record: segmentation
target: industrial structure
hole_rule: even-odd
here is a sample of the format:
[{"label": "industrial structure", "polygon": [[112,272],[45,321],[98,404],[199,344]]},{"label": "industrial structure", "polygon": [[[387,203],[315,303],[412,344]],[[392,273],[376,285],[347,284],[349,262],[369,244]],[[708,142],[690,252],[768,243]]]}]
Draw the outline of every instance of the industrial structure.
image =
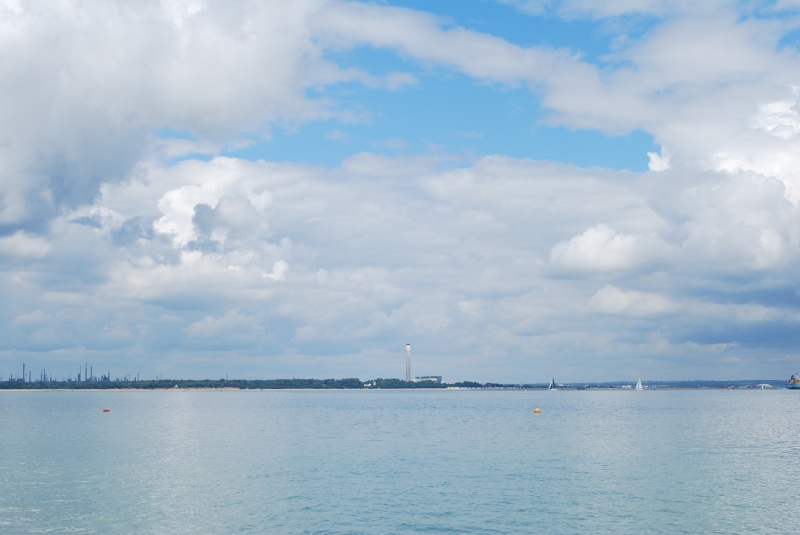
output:
[{"label": "industrial structure", "polygon": [[410,383],[411,380],[411,348],[410,344],[406,344],[406,375],[405,380]]},{"label": "industrial structure", "polygon": [[434,382],[442,384],[442,376],[420,376],[418,377],[413,377],[412,382],[434,381]]},{"label": "industrial structure", "polygon": [[[21,376],[14,376],[14,374],[10,374],[7,380],[11,382],[32,383],[72,382],[73,382],[72,375],[67,378],[60,379],[53,374],[48,374],[46,369],[41,369],[38,379],[34,381],[32,375],[32,370],[28,368],[26,363],[22,363],[22,372]],[[84,368],[79,367],[76,382],[108,382],[112,381],[110,371],[99,376],[94,376],[93,371],[93,367],[85,363]],[[135,381],[139,381],[139,374],[132,376],[126,373],[124,376],[113,379],[115,381],[122,381],[126,382]],[[4,381],[1,376],[0,381]]]},{"label": "industrial structure", "polygon": [[433,381],[439,383],[443,382],[442,376],[431,376],[433,375],[424,376],[412,377],[411,372],[411,348],[410,344],[406,344],[406,369],[405,382],[414,382]]}]

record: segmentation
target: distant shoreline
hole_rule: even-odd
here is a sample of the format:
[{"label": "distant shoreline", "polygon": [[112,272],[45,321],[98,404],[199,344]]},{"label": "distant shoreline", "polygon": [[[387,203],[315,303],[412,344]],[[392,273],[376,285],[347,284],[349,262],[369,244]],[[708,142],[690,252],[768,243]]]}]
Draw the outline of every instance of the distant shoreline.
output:
[{"label": "distant shoreline", "polygon": [[0,381],[0,390],[153,390],[191,389],[196,390],[356,390],[381,389],[436,389],[459,388],[482,388],[488,385],[475,382],[464,382],[443,384],[433,381],[408,382],[397,379],[378,379],[363,381],[357,378],[335,379],[294,379],[246,380],[178,380],[172,379],[124,381],[97,380],[83,381],[42,381],[28,382],[17,380]]},{"label": "distant shoreline", "polygon": [[[435,381],[404,381],[400,379],[371,379],[366,381],[354,377],[343,379],[221,379],[217,380],[171,379],[120,381],[101,380],[79,381],[35,381],[29,382],[17,380],[0,381],[0,391],[39,390],[247,390],[547,390],[551,383],[481,383],[470,381],[442,383]],[[745,379],[733,381],[698,380],[692,381],[642,381],[645,390],[695,390],[718,389],[754,390],[787,388],[787,381],[778,379]],[[581,382],[555,383],[557,390],[634,390],[635,382],[623,381]]]},{"label": "distant shoreline", "polygon": [[[48,381],[24,382],[16,380],[0,381],[0,391],[154,391],[236,391],[259,390],[375,390],[392,391],[396,390],[457,391],[546,391],[549,385],[544,383],[524,384],[480,383],[467,381],[456,383],[439,383],[432,381],[408,382],[397,379],[380,379],[365,381],[355,378],[345,379],[281,379],[259,380],[170,380],[138,381]],[[644,390],[775,390],[788,389],[786,380],[740,380],[736,381],[643,381]],[[557,383],[558,391],[583,391],[587,390],[608,391],[636,391],[630,382],[607,382],[603,383]]]},{"label": "distant shoreline", "polygon": [[[67,392],[75,393],[124,392],[206,392],[253,392],[257,391],[280,392],[410,392],[418,391],[425,392],[548,392],[547,388],[436,388],[384,389],[379,388],[369,389],[319,389],[297,388],[274,388],[252,389],[228,388],[173,388],[142,389],[138,388],[81,389],[67,388],[49,388],[27,389],[0,388],[0,395],[4,393],[44,393]],[[700,391],[717,392],[715,391],[775,391],[794,390],[784,387],[775,387],[766,389],[754,388],[707,388],[678,387],[674,388],[647,388],[642,391],[659,392]],[[633,389],[607,388],[578,389],[573,388],[558,389],[562,392],[638,392]]]}]

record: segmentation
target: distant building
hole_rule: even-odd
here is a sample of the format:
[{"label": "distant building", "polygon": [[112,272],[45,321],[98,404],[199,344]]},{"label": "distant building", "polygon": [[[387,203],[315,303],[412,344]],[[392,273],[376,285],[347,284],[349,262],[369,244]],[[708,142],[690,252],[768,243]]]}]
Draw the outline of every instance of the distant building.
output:
[{"label": "distant building", "polygon": [[413,382],[434,381],[434,382],[442,384],[442,376],[421,376],[419,377],[415,377],[410,381]]}]

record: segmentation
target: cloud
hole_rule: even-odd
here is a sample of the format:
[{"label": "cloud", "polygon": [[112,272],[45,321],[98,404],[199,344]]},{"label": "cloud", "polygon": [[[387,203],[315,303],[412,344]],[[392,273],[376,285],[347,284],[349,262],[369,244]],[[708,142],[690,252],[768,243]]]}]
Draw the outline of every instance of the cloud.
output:
[{"label": "cloud", "polygon": [[203,320],[193,323],[186,328],[187,335],[194,338],[204,339],[216,337],[234,332],[243,332],[247,333],[256,332],[263,332],[263,328],[260,327],[255,319],[239,313],[238,310],[232,309],[225,313],[225,315],[218,318],[207,316]]},{"label": "cloud", "polygon": [[[256,212],[262,212],[268,208],[272,202],[271,192],[263,188],[256,193],[252,181],[243,181],[238,179],[240,161],[224,158],[218,158],[213,161],[216,169],[201,168],[189,163],[187,167],[205,171],[195,176],[192,184],[166,191],[158,201],[158,207],[163,216],[153,223],[153,227],[157,233],[171,236],[176,245],[185,246],[199,237],[199,232],[212,233],[218,226],[224,229],[216,238],[221,238],[224,233],[232,229],[245,230],[248,235],[253,235],[256,224]],[[261,233],[268,234],[268,226],[262,226]]]},{"label": "cloud", "polygon": [[649,159],[648,168],[652,171],[660,172],[668,170],[670,167],[671,154],[663,146],[661,149],[661,153],[647,152]]},{"label": "cloud", "polygon": [[311,29],[321,40],[335,46],[348,47],[364,44],[374,47],[393,49],[407,56],[427,63],[448,65],[477,78],[517,85],[522,82],[541,81],[554,66],[567,71],[577,65],[566,52],[543,48],[523,48],[500,38],[458,27],[446,30],[441,27],[441,20],[427,13],[403,8],[381,6],[357,2],[333,2],[326,5],[318,16],[311,21]]},{"label": "cloud", "polygon": [[560,242],[554,246],[550,254],[550,262],[556,267],[568,272],[602,272],[618,270],[629,270],[666,261],[670,255],[670,246],[656,234],[645,234],[633,235],[618,233],[607,225],[600,224],[569,240]]},{"label": "cloud", "polygon": [[32,312],[27,314],[22,314],[16,317],[13,321],[14,325],[37,325],[45,323],[51,320],[52,316],[43,312],[42,310],[36,310]]},{"label": "cloud", "polygon": [[[759,111],[753,122],[753,128],[762,129],[771,135],[784,140],[789,140],[800,132],[800,118],[797,111],[797,102],[792,100],[760,104]],[[794,87],[793,92],[796,96],[798,93],[798,88]]]},{"label": "cloud", "polygon": [[16,257],[37,259],[46,256],[50,249],[50,245],[47,240],[40,237],[30,236],[23,231],[19,231],[10,236],[0,238],[0,254]]},{"label": "cloud", "polygon": [[289,268],[288,264],[284,260],[279,260],[274,263],[273,268],[271,273],[262,273],[263,277],[271,279],[275,281],[281,281],[285,279]]},{"label": "cloud", "polygon": [[485,313],[483,300],[479,299],[472,299],[472,300],[459,301],[458,305],[461,312],[477,320],[483,319]]},{"label": "cloud", "polygon": [[[177,3],[150,0],[131,8],[118,2],[56,3],[33,1],[6,7],[0,47],[9,53],[0,74],[0,222],[13,223],[52,214],[62,204],[73,206],[91,201],[101,183],[124,176],[147,149],[170,158],[193,153],[215,154],[241,132],[267,133],[274,122],[298,123],[325,118],[353,119],[353,113],[338,107],[332,99],[309,97],[306,90],[344,82],[362,82],[372,86],[376,77],[356,68],[342,68],[322,56],[326,45],[309,32],[310,19],[330,2],[314,0],[243,5],[239,9],[218,1]],[[377,84],[394,90],[417,81],[410,73],[392,72]],[[165,128],[191,132],[198,140],[153,139],[150,133]],[[36,199],[38,192],[50,191],[55,207]]]},{"label": "cloud", "polygon": [[235,347],[263,339],[265,335],[265,330],[258,317],[240,313],[237,309],[230,309],[223,316],[217,317],[208,316],[188,326],[184,330],[189,341],[206,346],[210,344],[222,344],[226,347]]},{"label": "cloud", "polygon": [[601,313],[644,317],[674,312],[679,308],[667,297],[660,294],[623,290],[614,286],[606,285],[595,293],[589,301],[589,306]]},{"label": "cloud", "polygon": [[392,72],[387,75],[385,81],[386,87],[392,90],[396,90],[404,86],[411,85],[416,85],[420,82],[415,76],[410,73],[400,72]]},{"label": "cloud", "polygon": [[348,137],[346,133],[338,129],[333,129],[326,135],[326,139],[336,140],[340,140],[344,141]]}]

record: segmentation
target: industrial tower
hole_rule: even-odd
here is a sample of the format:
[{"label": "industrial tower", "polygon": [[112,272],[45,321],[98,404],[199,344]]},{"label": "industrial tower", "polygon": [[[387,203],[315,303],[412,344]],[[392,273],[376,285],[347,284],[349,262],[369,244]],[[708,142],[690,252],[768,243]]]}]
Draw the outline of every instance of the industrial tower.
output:
[{"label": "industrial tower", "polygon": [[405,380],[410,383],[411,380],[411,348],[410,344],[406,344],[406,375]]}]

